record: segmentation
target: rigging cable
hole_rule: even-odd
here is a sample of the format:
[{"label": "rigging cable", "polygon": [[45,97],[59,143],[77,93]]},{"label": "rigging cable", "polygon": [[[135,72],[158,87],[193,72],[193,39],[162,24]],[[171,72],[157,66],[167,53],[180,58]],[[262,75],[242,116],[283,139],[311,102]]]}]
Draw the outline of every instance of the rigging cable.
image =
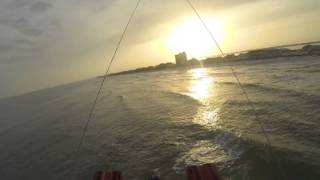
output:
[{"label": "rigging cable", "polygon": [[[260,127],[270,149],[272,146],[272,144],[270,139],[267,134],[267,133],[261,120],[258,116],[256,109],[251,101],[247,92],[243,86],[241,82],[232,65],[228,63],[224,63],[228,65],[232,73],[236,80],[238,85],[247,101],[247,102],[249,106],[253,112],[254,116]],[[226,57],[226,55],[222,49],[220,45],[211,31],[197,10],[190,0],[186,0],[189,5],[194,12],[201,23],[208,33],[211,38],[214,42],[218,49],[222,57],[222,61],[225,62],[224,57]],[[284,170],[281,165],[280,161],[272,151],[273,150],[269,149],[269,152],[273,158],[273,159],[277,159],[278,168],[279,168],[281,172],[284,179],[288,179],[286,174]]]},{"label": "rigging cable", "polygon": [[77,165],[79,154],[85,138],[88,128],[88,126],[93,116],[96,105],[103,88],[108,76],[111,67],[117,55],[122,42],[125,36],[129,26],[140,4],[141,0],[137,0],[137,2],[130,16],[117,44],[112,56],[106,69],[98,90],[90,110],[88,116],[88,117],[83,128],[79,143],[75,151],[74,156],[71,163],[72,164],[70,172],[66,175],[67,177],[72,176],[75,169],[75,165]]}]

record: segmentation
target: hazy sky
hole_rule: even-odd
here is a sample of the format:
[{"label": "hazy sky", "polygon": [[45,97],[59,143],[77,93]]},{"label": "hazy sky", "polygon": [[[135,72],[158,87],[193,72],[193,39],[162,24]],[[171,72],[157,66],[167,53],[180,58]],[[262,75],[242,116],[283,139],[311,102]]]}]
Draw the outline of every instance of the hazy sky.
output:
[{"label": "hazy sky", "polygon": [[[106,62],[110,57],[117,41],[132,9],[137,1],[133,0],[34,0],[0,0],[0,97],[10,96],[43,88],[96,76],[104,73]],[[290,43],[320,40],[320,0],[192,0],[202,15],[208,22],[214,32],[225,51],[234,51]],[[202,46],[197,46],[199,51],[190,54],[199,57],[204,57],[216,52],[214,45],[206,41],[205,30],[192,29],[197,26],[196,18],[185,0],[142,0],[141,4],[127,34],[114,65],[112,71],[117,71],[144,66],[153,65],[163,62],[173,61],[173,53],[186,48],[193,49],[194,45],[185,46],[188,42],[206,44],[203,48],[213,47],[210,52],[200,51]],[[178,40],[187,41],[182,43]]]}]

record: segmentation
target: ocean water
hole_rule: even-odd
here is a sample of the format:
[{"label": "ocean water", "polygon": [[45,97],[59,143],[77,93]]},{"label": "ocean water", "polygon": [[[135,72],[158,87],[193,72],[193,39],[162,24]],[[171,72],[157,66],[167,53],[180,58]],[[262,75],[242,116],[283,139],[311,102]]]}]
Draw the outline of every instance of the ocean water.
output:
[{"label": "ocean water", "polygon": [[[117,76],[111,77],[105,85],[87,133],[76,164],[71,163],[91,105],[101,79],[88,80],[0,100],[0,178],[5,180],[32,179],[61,180],[66,179],[89,180],[95,171],[103,169],[114,169],[122,171],[126,179],[136,180],[145,179],[151,175],[156,174],[167,180],[185,179],[185,166],[208,163],[215,163],[225,180],[273,180],[278,179],[303,180],[318,180],[320,176],[320,57],[296,57],[269,60],[250,61],[233,64],[236,71],[257,113],[258,120],[227,66],[182,69]],[[267,144],[259,122],[261,122],[271,142],[271,146]],[[72,166],[75,171],[69,176]]]}]

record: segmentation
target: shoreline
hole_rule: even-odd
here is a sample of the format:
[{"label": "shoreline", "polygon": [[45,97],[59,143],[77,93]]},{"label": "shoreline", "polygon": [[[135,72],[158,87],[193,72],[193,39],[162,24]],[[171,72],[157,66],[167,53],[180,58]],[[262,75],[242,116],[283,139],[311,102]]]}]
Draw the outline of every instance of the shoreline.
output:
[{"label": "shoreline", "polygon": [[205,66],[209,67],[211,66],[215,66],[226,65],[229,63],[247,62],[258,61],[267,61],[274,60],[278,58],[288,58],[307,57],[311,57],[320,56],[320,54],[304,54],[302,55],[281,56],[267,57],[266,57],[247,59],[231,59],[227,57],[222,58],[224,59],[217,60],[213,60],[209,58],[205,60],[197,60],[193,59],[188,61],[190,63],[183,65],[178,65],[171,63],[163,63],[159,65],[155,66],[144,67],[131,70],[123,71],[106,75],[99,76],[96,78],[102,78],[106,76],[115,76],[140,73],[153,72],[154,72],[166,70],[187,69],[197,68]]}]

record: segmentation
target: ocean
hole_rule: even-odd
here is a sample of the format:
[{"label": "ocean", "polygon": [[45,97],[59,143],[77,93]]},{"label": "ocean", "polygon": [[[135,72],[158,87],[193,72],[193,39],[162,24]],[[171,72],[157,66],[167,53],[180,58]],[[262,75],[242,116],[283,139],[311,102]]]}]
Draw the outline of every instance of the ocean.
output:
[{"label": "ocean", "polygon": [[[278,179],[297,180],[318,180],[320,176],[320,56],[309,56],[238,62],[232,64],[255,109],[252,109],[238,85],[228,66],[222,66],[171,70],[115,76],[109,78],[104,87],[91,121],[76,163],[71,163],[92,103],[101,79],[96,78],[8,98],[0,99],[0,179],[6,180],[31,179],[61,180],[66,179],[89,180],[97,170],[113,169],[122,171],[125,179],[137,180],[144,179],[154,174],[159,175],[166,180],[174,180],[185,179],[185,166],[214,162],[224,180],[274,180]],[[270,140],[271,144],[267,144],[265,133]],[[264,133],[259,123],[265,128]],[[69,176],[73,167],[73,173]]]}]

